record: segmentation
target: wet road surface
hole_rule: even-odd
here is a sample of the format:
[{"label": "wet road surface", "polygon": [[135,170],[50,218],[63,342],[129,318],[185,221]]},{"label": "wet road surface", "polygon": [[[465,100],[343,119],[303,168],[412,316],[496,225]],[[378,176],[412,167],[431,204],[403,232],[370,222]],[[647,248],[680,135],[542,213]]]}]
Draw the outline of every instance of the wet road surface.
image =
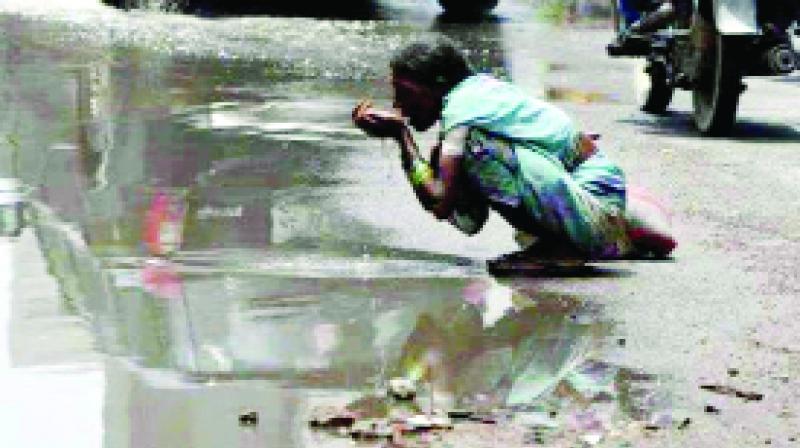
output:
[{"label": "wet road surface", "polygon": [[[796,242],[797,228],[788,223],[797,207],[764,206],[770,194],[796,205],[790,185],[797,165],[799,117],[778,104],[797,84],[758,80],[743,100],[739,135],[731,141],[699,140],[687,125],[685,98],[678,98],[671,116],[651,117],[635,112],[631,63],[610,60],[597,53],[611,36],[604,22],[584,21],[558,28],[527,4],[503,1],[495,16],[475,24],[448,23],[433,3],[380,2],[371,16],[356,18],[263,17],[208,19],[149,11],[122,12],[91,3],[70,7],[9,1],[0,4],[0,80],[3,177],[20,179],[29,189],[29,228],[3,245],[10,262],[4,318],[10,322],[2,373],[23,406],[3,418],[9,446],[50,446],[61,437],[73,437],[74,446],[343,446],[347,439],[308,430],[307,418],[316,405],[351,403],[382,390],[390,377],[411,376],[432,387],[437,407],[513,408],[521,414],[557,411],[549,435],[556,444],[599,433],[605,442],[670,446],[686,417],[702,427],[708,395],[698,396],[697,384],[730,379],[730,369],[743,372],[752,388],[790,387],[793,381],[779,366],[765,374],[744,359],[737,338],[791,352],[794,341],[773,343],[783,324],[760,328],[766,337],[741,336],[767,318],[759,298],[731,305],[732,297],[790,294],[784,258],[794,257],[783,239]],[[481,260],[516,248],[507,226],[494,216],[479,237],[466,238],[422,212],[400,171],[394,147],[364,138],[350,123],[350,108],[364,96],[386,106],[390,102],[386,68],[390,51],[421,34],[444,33],[469,46],[473,63],[558,103],[598,132],[632,175],[674,203],[684,247],[674,263],[614,263],[560,276],[499,279],[487,275]],[[783,186],[742,192],[737,181],[751,168],[755,146],[762,170]],[[765,437],[792,436],[780,403],[768,402],[760,408],[771,417]],[[48,432],[37,432],[33,423],[47,402],[62,419]],[[513,443],[530,444],[534,425],[521,423]],[[716,188],[698,188],[699,169],[714,166],[707,182]],[[238,416],[253,411],[260,417],[256,427],[243,427]],[[671,432],[667,440],[642,427],[649,424]],[[772,261],[757,258],[765,246],[774,255]],[[722,425],[742,423],[724,412]],[[724,322],[713,318],[722,308],[730,315]],[[720,195],[738,208],[713,200]],[[757,98],[772,97],[771,108]]]}]

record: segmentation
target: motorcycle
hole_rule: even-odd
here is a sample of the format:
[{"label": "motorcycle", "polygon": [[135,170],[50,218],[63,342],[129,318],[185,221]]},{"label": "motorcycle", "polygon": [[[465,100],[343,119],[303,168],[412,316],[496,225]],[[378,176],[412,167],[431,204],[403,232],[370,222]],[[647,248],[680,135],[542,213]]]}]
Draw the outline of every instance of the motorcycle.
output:
[{"label": "motorcycle", "polygon": [[[615,19],[620,45],[608,45],[608,52],[611,57],[623,56],[644,57],[646,61],[644,69],[649,82],[641,97],[641,109],[650,113],[663,113],[669,104],[676,88],[692,91],[693,121],[703,135],[720,136],[729,135],[735,123],[739,98],[746,88],[742,79],[747,76],[764,76],[789,75],[800,66],[800,58],[792,45],[792,33],[800,35],[800,0],[672,0],[665,1],[640,0],[634,5],[637,0],[615,0]],[[658,29],[640,34],[631,33],[631,23],[645,23],[649,18],[651,23],[660,20]]]}]

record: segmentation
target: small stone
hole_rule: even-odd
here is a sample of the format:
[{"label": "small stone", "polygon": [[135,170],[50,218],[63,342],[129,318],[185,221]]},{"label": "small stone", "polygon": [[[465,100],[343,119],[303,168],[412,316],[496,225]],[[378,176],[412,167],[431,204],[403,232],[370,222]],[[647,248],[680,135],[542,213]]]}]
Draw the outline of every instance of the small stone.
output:
[{"label": "small stone", "polygon": [[388,383],[388,391],[391,396],[399,400],[411,400],[416,396],[417,390],[417,386],[413,380],[406,378],[399,377],[390,379]]},{"label": "small stone", "polygon": [[415,432],[422,432],[432,430],[453,429],[453,423],[447,416],[441,415],[434,415],[418,414],[406,418],[401,422],[400,422],[406,431]]},{"label": "small stone", "polygon": [[738,376],[740,372],[738,369],[734,368],[729,368],[728,371],[728,375],[732,377],[734,377]]},{"label": "small stone", "polygon": [[451,421],[447,416],[437,415],[430,415],[420,414],[408,418],[403,422],[410,431],[422,431],[431,430],[452,429],[453,425]]},{"label": "small stone", "polygon": [[474,415],[474,411],[463,409],[454,409],[447,412],[448,417],[452,419],[467,419]]},{"label": "small stone", "polygon": [[673,416],[667,412],[661,411],[653,414],[650,419],[647,423],[647,425],[660,429],[666,428],[672,425],[674,421]]},{"label": "small stone", "polygon": [[705,407],[705,411],[706,413],[715,414],[719,414],[720,412],[720,410],[714,406],[712,405],[706,405]]},{"label": "small stone", "polygon": [[514,423],[535,429],[554,429],[559,427],[558,422],[547,414],[542,412],[521,412],[514,415]]},{"label": "small stone", "polygon": [[687,417],[678,425],[678,429],[686,429],[691,423],[691,419]]},{"label": "small stone", "polygon": [[529,445],[543,445],[547,442],[544,436],[541,432],[536,431],[531,433],[526,433],[523,438],[523,443]]},{"label": "small stone", "polygon": [[257,426],[258,422],[258,413],[255,411],[248,411],[240,414],[238,419],[239,421],[239,425],[243,427],[250,427]]},{"label": "small stone", "polygon": [[581,441],[591,446],[595,446],[595,445],[599,444],[603,437],[601,433],[588,433],[590,434],[585,434],[580,437]]},{"label": "small stone", "polygon": [[756,392],[748,392],[739,390],[728,386],[716,385],[701,385],[700,387],[701,389],[725,395],[730,395],[742,398],[746,401],[759,401],[763,399],[764,395],[760,393]]},{"label": "small stone", "polygon": [[489,424],[496,424],[498,420],[496,416],[492,414],[488,413],[475,413],[469,417],[469,420],[482,423]]},{"label": "small stone", "polygon": [[409,431],[415,432],[424,431],[432,429],[432,423],[427,415],[420,414],[409,417],[405,419],[404,423]]},{"label": "small stone", "polygon": [[322,407],[319,407],[312,410],[312,415],[309,421],[309,426],[317,428],[343,428],[352,426],[356,419],[355,414],[345,410],[340,410],[334,407],[326,406]]},{"label": "small stone", "polygon": [[387,438],[391,438],[393,434],[393,431],[387,420],[382,419],[368,419],[356,421],[349,433],[354,439],[361,440],[370,440]]},{"label": "small stone", "polygon": [[453,424],[451,420],[447,416],[439,415],[433,415],[429,418],[433,429],[453,429]]}]

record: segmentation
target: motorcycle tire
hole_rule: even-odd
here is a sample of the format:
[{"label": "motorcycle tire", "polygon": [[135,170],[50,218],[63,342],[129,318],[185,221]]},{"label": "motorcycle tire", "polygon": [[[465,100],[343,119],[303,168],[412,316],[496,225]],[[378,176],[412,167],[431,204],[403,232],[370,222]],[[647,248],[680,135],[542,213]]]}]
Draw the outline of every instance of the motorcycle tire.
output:
[{"label": "motorcycle tire", "polygon": [[663,114],[666,110],[672,99],[674,91],[673,87],[669,85],[667,70],[665,63],[661,61],[648,61],[644,71],[647,75],[641,80],[643,85],[639,86],[637,93],[639,102],[642,111],[653,114]]},{"label": "motorcycle tire", "polygon": [[702,64],[701,73],[698,84],[693,90],[693,116],[696,127],[702,134],[710,136],[724,136],[729,135],[735,122],[739,98],[743,90],[742,79],[743,75],[740,55],[743,47],[735,36],[726,36],[715,33],[713,44],[709,49],[709,54]]}]

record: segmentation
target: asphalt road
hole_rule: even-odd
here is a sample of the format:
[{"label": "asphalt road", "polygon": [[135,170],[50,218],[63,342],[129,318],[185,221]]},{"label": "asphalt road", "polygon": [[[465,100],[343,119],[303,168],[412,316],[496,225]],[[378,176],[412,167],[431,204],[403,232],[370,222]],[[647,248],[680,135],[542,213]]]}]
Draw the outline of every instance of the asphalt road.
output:
[{"label": "asphalt road", "polygon": [[[562,104],[586,126],[603,133],[605,147],[625,168],[630,180],[651,190],[669,204],[679,245],[672,262],[618,264],[632,274],[608,283],[611,293],[603,295],[609,313],[623,323],[618,327],[628,343],[616,353],[625,364],[641,366],[650,372],[665,373],[673,379],[676,415],[685,411],[693,421],[689,429],[666,441],[652,442],[664,446],[790,446],[797,437],[797,376],[798,348],[795,301],[798,294],[796,267],[798,263],[800,228],[794,218],[800,212],[795,175],[800,161],[800,115],[796,106],[800,77],[747,79],[748,89],[740,102],[738,124],[730,138],[703,138],[692,129],[690,94],[679,93],[665,116],[649,116],[638,111],[631,94],[635,62],[604,59],[601,48],[609,34],[600,31],[596,35],[562,47],[557,54],[561,62],[581,73],[566,84],[607,94],[615,101],[580,104]],[[753,401],[711,393],[699,387],[712,383],[764,394],[763,401]],[[707,404],[719,409],[719,414],[704,412]],[[572,42],[567,31],[564,41]]]}]

